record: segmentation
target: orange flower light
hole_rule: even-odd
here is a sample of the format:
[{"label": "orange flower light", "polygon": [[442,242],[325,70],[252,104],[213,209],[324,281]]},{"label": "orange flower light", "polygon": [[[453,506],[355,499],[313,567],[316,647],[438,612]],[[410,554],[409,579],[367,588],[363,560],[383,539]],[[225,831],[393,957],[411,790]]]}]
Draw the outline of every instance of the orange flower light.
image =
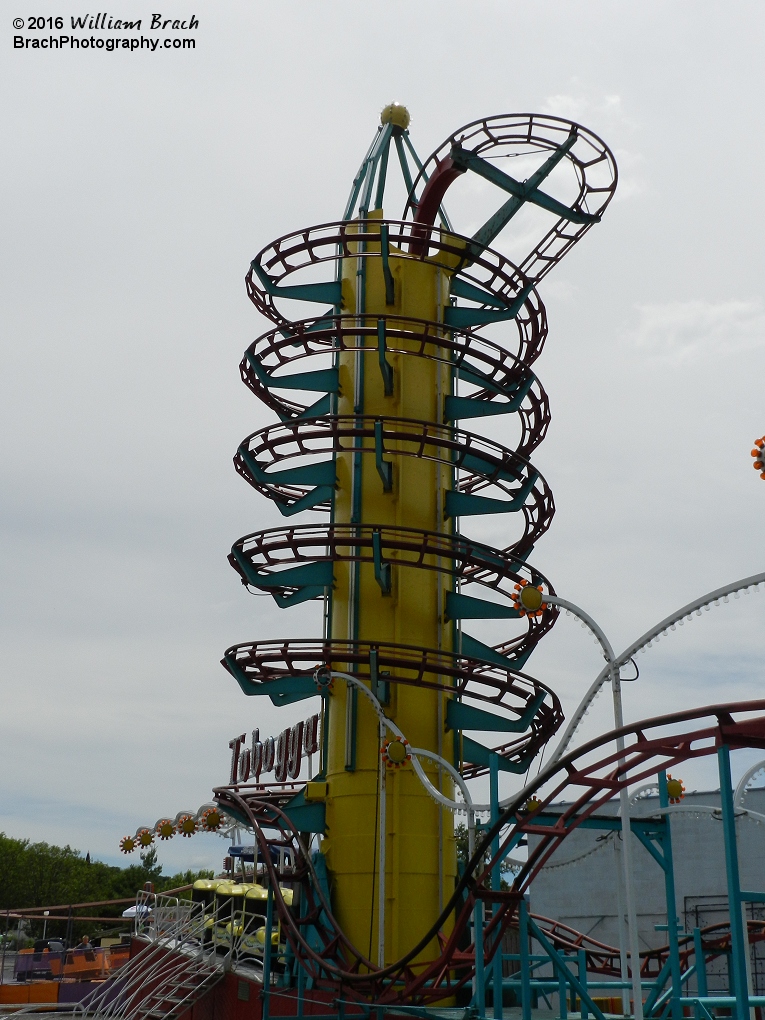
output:
[{"label": "orange flower light", "polygon": [[382,757],[385,764],[389,767],[398,768],[410,761],[411,757],[410,745],[404,738],[394,737],[384,743],[380,751]]},{"label": "orange flower light", "polygon": [[685,797],[685,788],[681,779],[673,779],[669,773],[667,776],[667,792],[669,801],[672,805],[678,803]]},{"label": "orange flower light", "polygon": [[176,820],[176,830],[184,837],[191,837],[197,830],[197,824],[195,818],[189,814],[183,814]]},{"label": "orange flower light", "polygon": [[525,579],[514,585],[514,591],[511,597],[515,607],[518,611],[520,616],[537,617],[542,615],[547,606],[543,598],[543,589],[541,585],[536,586],[532,585]]},{"label": "orange flower light", "polygon": [[156,824],[155,831],[161,840],[167,840],[173,837],[175,833],[175,827],[174,822],[170,819],[162,819]]},{"label": "orange flower light", "polygon": [[200,828],[204,831],[208,831],[213,832],[218,830],[223,824],[223,816],[219,809],[212,807],[205,810],[202,814],[200,821]]},{"label": "orange flower light", "polygon": [[765,479],[765,437],[754,440],[754,447],[751,452],[751,456],[754,458],[753,467],[760,472],[760,477]]},{"label": "orange flower light", "polygon": [[136,845],[136,841],[134,837],[126,836],[121,839],[119,846],[122,852],[126,854],[132,853],[135,849]]},{"label": "orange flower light", "polygon": [[136,833],[135,839],[141,847],[149,847],[154,841],[154,834],[149,828],[141,828]]}]

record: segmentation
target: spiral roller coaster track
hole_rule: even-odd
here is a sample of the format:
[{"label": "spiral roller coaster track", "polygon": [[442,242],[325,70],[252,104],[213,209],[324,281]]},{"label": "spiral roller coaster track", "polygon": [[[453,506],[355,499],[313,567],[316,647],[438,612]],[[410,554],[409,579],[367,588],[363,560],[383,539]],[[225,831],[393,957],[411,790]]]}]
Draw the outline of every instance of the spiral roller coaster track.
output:
[{"label": "spiral roller coaster track", "polygon": [[[483,119],[458,130],[423,165],[417,158],[402,120],[385,119],[356,178],[343,219],[290,233],[264,248],[253,260],[245,281],[250,300],[275,326],[248,347],[240,366],[242,381],[280,420],[246,437],[233,459],[238,473],[287,517],[306,511],[328,514],[327,523],[294,525],[253,532],[234,543],[229,560],[250,592],[271,596],[282,609],[317,598],[328,605],[322,637],[247,642],[230,647],[221,661],[247,695],[266,695],[279,706],[317,695],[314,673],[320,666],[337,664],[374,691],[425,692],[446,700],[445,725],[456,733],[455,763],[465,778],[485,773],[492,752],[506,771],[522,774],[563,721],[556,693],[522,670],[536,644],[554,625],[558,610],[549,605],[536,615],[521,614],[511,598],[518,585],[532,583],[554,594],[550,581],[526,561],[555,513],[551,490],[529,459],[546,434],[550,418],[547,396],[531,368],[547,338],[546,312],[535,285],[601,217],[616,188],[616,168],[610,151],[595,135],[569,120],[526,114]],[[475,898],[490,897],[493,910],[486,937],[490,952],[517,905],[519,892],[489,893],[482,856],[475,856],[453,895],[447,890],[414,947],[362,951],[346,932],[289,813],[294,789],[240,786],[215,791],[224,809],[252,826],[263,846],[267,827],[292,848],[306,896],[299,920],[281,901],[276,871],[272,876],[277,909],[293,951],[315,984],[383,1003],[440,1000],[471,979],[476,957],[465,932]],[[361,577],[372,578],[382,598],[433,575],[445,592],[431,646],[358,631],[358,605],[345,632],[338,632],[331,606],[341,588],[358,601]],[[441,205],[448,187],[470,171],[506,193],[501,206],[472,238],[455,233]],[[428,527],[417,520],[370,516],[362,507],[398,493],[415,468],[438,489]],[[539,240],[515,263],[489,245],[517,213],[531,209],[542,216]],[[508,545],[500,550],[466,537],[458,529],[464,519],[499,514],[511,522]],[[382,207],[389,155],[395,148],[408,192],[403,220],[385,218]],[[456,424],[502,416],[515,440],[507,446]],[[436,415],[411,416],[413,384],[406,379],[434,380]],[[468,620],[502,620],[509,631],[498,645],[487,645],[463,630]],[[429,318],[403,303],[424,280],[443,290]],[[488,749],[462,735],[463,728],[502,732],[504,741]],[[502,162],[535,165],[523,182],[498,168]],[[297,301],[321,304],[326,310],[307,319],[292,316]],[[324,689],[325,740],[333,698]],[[378,285],[379,301],[368,298]]]}]

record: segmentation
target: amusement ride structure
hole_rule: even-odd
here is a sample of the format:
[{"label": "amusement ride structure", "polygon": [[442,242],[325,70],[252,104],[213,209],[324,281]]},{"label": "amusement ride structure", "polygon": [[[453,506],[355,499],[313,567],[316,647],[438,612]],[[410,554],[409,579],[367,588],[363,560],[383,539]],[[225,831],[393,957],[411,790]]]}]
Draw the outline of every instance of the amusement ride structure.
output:
[{"label": "amusement ride structure", "polygon": [[[535,989],[529,936],[542,946],[561,989],[594,1016],[604,1016],[587,989],[587,972],[608,976],[642,1017],[645,982],[654,982],[645,1007],[680,1017],[693,955],[733,952],[730,1002],[748,1008],[741,918],[692,942],[677,935],[668,816],[683,787],[666,774],[691,757],[718,755],[731,896],[738,896],[729,749],[765,746],[765,701],[702,708],[626,726],[621,717],[620,668],[662,633],[728,593],[757,586],[765,575],[755,575],[692,603],[617,656],[593,620],[557,593],[532,563],[533,548],[549,527],[555,510],[551,489],[530,461],[551,421],[547,397],[532,368],[547,338],[547,318],[537,285],[604,214],[617,186],[614,156],[596,135],[572,121],[545,115],[506,115],[480,119],[456,131],[423,163],[411,145],[406,108],[391,103],[355,179],[342,219],[286,234],[255,256],[246,278],[248,296],[273,327],[248,348],[240,366],[242,381],[279,419],[244,439],[233,459],[238,473],[289,520],[281,527],[253,532],[235,542],[228,558],[245,586],[286,608],[315,599],[323,608],[323,631],[313,637],[255,640],[229,647],[222,663],[244,692],[284,707],[321,696],[319,722],[288,727],[277,740],[242,734],[233,741],[230,784],[215,790],[216,815],[207,804],[197,813],[201,827],[237,824],[251,833],[268,899],[263,954],[264,1015],[272,994],[293,999],[299,1016],[310,998],[354,1011],[389,1008],[414,1010],[468,1003],[484,1016],[488,990],[500,1018],[504,991],[512,989],[528,1018]],[[668,902],[668,946],[639,955],[627,874],[630,950],[607,947],[550,920],[530,917],[523,894],[569,833],[581,826],[632,832],[663,868]],[[590,626],[607,659],[546,767],[527,782],[530,766],[564,722],[558,696],[525,668],[535,647],[563,608]],[[470,174],[497,193],[499,206],[470,237],[456,231],[443,208],[450,186]],[[571,750],[572,738],[593,698],[607,682],[613,686],[616,730]],[[630,822],[629,789],[646,782],[658,784],[664,814],[650,821]],[[499,514],[507,544],[500,549],[468,536],[474,518]],[[407,197],[401,220],[388,218],[383,202],[397,161]],[[521,222],[518,236],[535,238],[514,262],[500,252],[499,234]],[[468,820],[469,860],[458,868],[454,819],[461,812]],[[503,941],[511,924],[521,930],[516,971],[508,977]],[[485,620],[503,621],[504,639],[491,646],[468,631]],[[503,861],[526,841],[530,850],[508,886],[502,878]],[[499,773],[517,775],[518,795],[500,800]],[[509,439],[501,444],[480,431],[499,416]],[[475,804],[468,781],[484,776],[489,802]],[[273,991],[272,925],[282,965]],[[312,763],[308,781],[297,781],[304,757]],[[151,841],[148,828],[129,838],[142,846]],[[321,522],[291,522],[302,514],[321,515]],[[602,813],[613,801],[622,804],[618,815]]]}]

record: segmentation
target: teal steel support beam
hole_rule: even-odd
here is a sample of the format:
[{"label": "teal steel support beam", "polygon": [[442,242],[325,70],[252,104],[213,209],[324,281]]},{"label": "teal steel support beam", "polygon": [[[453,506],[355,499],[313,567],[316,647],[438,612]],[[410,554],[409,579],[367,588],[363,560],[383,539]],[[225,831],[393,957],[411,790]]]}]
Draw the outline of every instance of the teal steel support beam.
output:
[{"label": "teal steel support beam", "polygon": [[726,866],[732,958],[731,973],[733,980],[737,1016],[746,1020],[749,1015],[749,997],[745,954],[748,950],[748,942],[744,933],[741,906],[741,894],[730,761],[729,747],[723,744],[718,751],[718,764]]},{"label": "teal steel support beam", "polygon": [[[533,937],[538,941],[549,958],[557,975],[575,992],[582,1001],[587,1003],[588,1010],[593,1013],[597,1020],[605,1020],[604,1014],[591,998],[586,988],[570,970],[565,960],[553,946],[533,919],[529,918],[528,923]],[[565,1011],[565,995],[561,1006]]]},{"label": "teal steel support beam", "polygon": [[[452,148],[451,157],[456,167],[474,172],[524,202],[530,202],[570,222],[577,224],[591,224],[599,222],[601,216],[576,211],[541,191],[529,181],[524,183],[517,180],[500,170],[497,166],[457,144]],[[577,139],[569,137],[571,144]]]},{"label": "teal steel support beam", "polygon": [[[683,1013],[680,998],[682,994],[678,936],[678,923],[671,834],[671,827],[669,817],[665,815],[665,823],[662,841],[667,917],[669,956],[671,967],[671,976],[672,992],[670,1000],[670,1014],[674,1020],[681,1020]],[[665,808],[669,806],[666,771],[662,770],[658,774],[660,807]]]},{"label": "teal steel support beam", "polygon": [[697,989],[699,997],[704,997],[708,995],[708,988],[706,968],[706,962],[700,928],[695,927],[693,931],[694,948],[697,982]]},{"label": "teal steel support beam", "polygon": [[[489,246],[494,239],[528,199],[520,195],[514,195],[474,234],[472,240],[482,248]],[[578,135],[574,128],[565,141],[558,147],[554,151],[542,166],[529,178],[521,185],[527,194],[533,193],[570,150],[576,142]]]}]

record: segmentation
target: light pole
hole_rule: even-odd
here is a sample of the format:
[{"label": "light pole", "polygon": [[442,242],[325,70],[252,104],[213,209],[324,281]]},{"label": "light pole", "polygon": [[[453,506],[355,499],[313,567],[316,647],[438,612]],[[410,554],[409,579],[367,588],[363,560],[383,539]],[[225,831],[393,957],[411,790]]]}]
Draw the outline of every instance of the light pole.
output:
[{"label": "light pole", "polygon": [[44,925],[42,937],[44,941],[46,937],[47,925],[47,921],[50,911],[48,910],[44,910]]},{"label": "light pole", "polygon": [[[607,662],[603,673],[611,678],[615,729],[619,730],[624,726],[619,666],[611,645],[601,628],[586,612],[573,603],[555,596],[544,594],[534,585],[525,585],[518,592],[517,602],[526,612],[537,613],[547,604],[553,604],[565,609],[581,620],[595,637],[602,650]],[[635,1020],[643,1020],[643,1013],[638,934],[633,882],[629,795],[627,787],[623,786],[619,792],[622,842],[622,856],[626,904],[631,977]],[[615,739],[621,768],[624,763],[625,738],[620,735]],[[623,939],[622,928],[623,921],[620,917],[619,922],[620,943]],[[622,980],[627,976],[622,972]]]}]

